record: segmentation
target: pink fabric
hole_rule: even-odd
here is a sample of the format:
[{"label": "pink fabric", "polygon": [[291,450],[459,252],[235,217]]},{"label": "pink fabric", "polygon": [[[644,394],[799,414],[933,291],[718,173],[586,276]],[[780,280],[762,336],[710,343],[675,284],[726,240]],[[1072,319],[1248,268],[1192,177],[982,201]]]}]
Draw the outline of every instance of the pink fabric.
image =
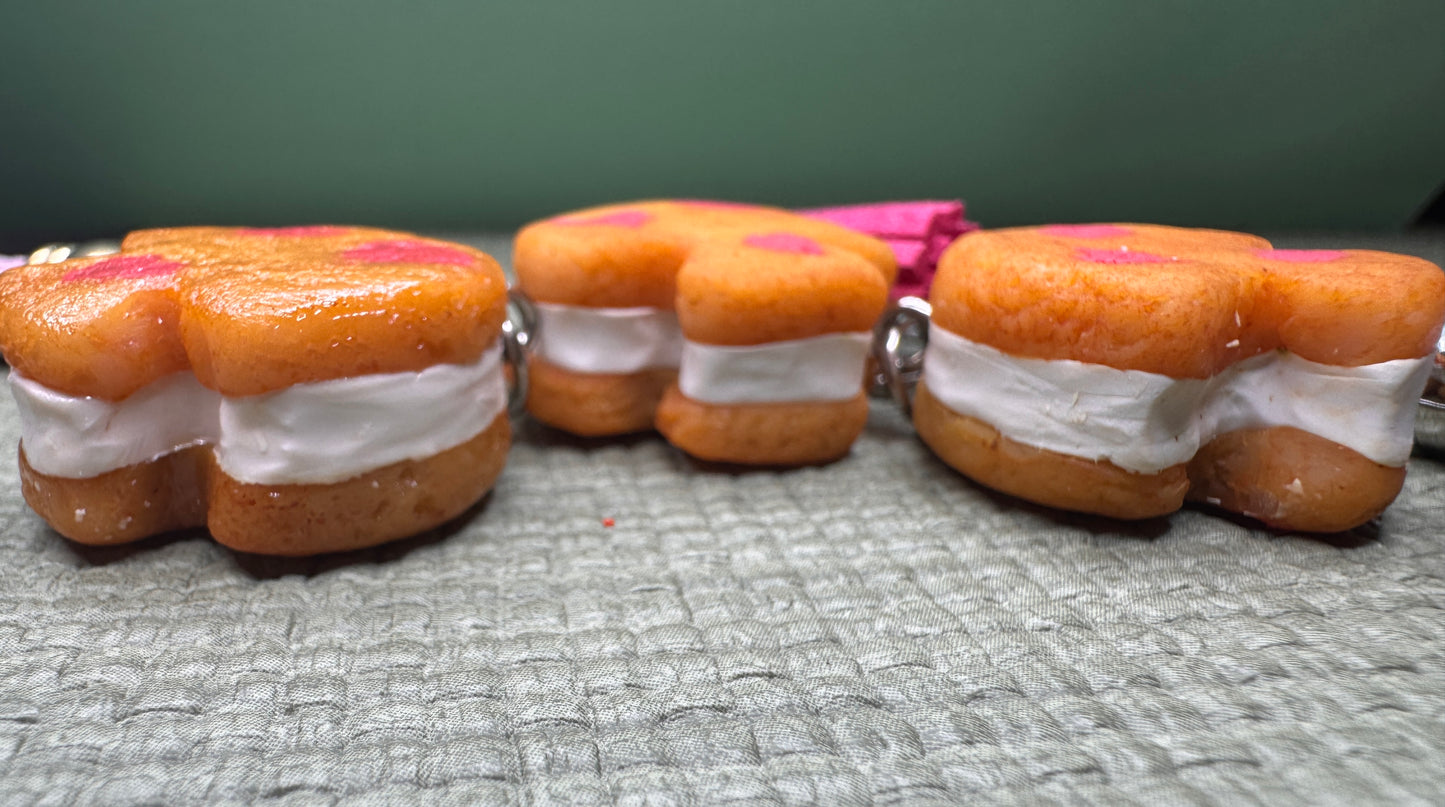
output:
[{"label": "pink fabric", "polygon": [[475,265],[475,257],[467,251],[445,245],[402,239],[370,242],[348,249],[344,254],[345,258],[352,261],[383,264],[394,263],[438,264],[468,267]]},{"label": "pink fabric", "polygon": [[894,298],[907,295],[926,296],[938,261],[946,248],[960,236],[978,229],[978,224],[966,220],[964,202],[957,200],[925,200],[881,203],[802,210],[802,214],[827,221],[880,238],[890,246],[899,264],[899,274],[893,290]]},{"label": "pink fabric", "polygon": [[1076,254],[1080,259],[1095,263],[1115,265],[1138,264],[1148,264],[1170,262],[1170,258],[1146,252],[1139,251],[1100,249],[1086,249],[1078,249]]},{"label": "pink fabric", "polygon": [[262,237],[319,237],[340,235],[348,232],[348,228],[339,226],[321,225],[309,225],[274,228],[245,228],[241,230],[241,234]]},{"label": "pink fabric", "polygon": [[763,234],[750,235],[744,238],[744,243],[750,246],[771,251],[796,254],[819,255],[825,254],[823,248],[815,241],[807,237],[788,233],[769,233]]},{"label": "pink fabric", "polygon": [[924,258],[924,254],[928,249],[928,242],[885,238],[884,240],[892,250],[900,266],[916,267]]},{"label": "pink fabric", "polygon": [[554,223],[566,226],[612,226],[635,229],[640,227],[652,220],[652,215],[646,211],[630,210],[623,210],[603,214],[588,216],[570,216],[556,219]]},{"label": "pink fabric", "polygon": [[101,260],[95,263],[68,271],[62,276],[62,280],[67,282],[87,280],[132,279],[170,275],[183,268],[183,264],[152,254],[119,255]]},{"label": "pink fabric", "polygon": [[28,256],[19,255],[0,255],[0,272],[27,264]]},{"label": "pink fabric", "polygon": [[1331,262],[1345,257],[1346,252],[1335,250],[1268,249],[1270,250],[1261,250],[1256,253],[1261,257],[1272,260],[1291,263],[1320,263]]}]

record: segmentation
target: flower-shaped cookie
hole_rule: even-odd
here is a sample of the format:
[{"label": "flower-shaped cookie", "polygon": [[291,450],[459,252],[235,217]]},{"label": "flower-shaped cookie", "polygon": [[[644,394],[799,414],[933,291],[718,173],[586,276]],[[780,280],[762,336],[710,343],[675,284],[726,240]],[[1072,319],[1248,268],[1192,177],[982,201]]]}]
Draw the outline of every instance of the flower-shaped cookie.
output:
[{"label": "flower-shaped cookie", "polygon": [[85,543],[117,543],[176,528],[206,525],[219,541],[239,549],[276,554],[306,554],[370,545],[426,529],[461,512],[489,489],[501,467],[510,440],[497,340],[505,313],[505,280],[495,260],[471,248],[384,230],[321,226],[273,229],[185,228],[132,232],[117,255],[16,268],[0,276],[0,346],[14,370],[10,379],[22,414],[21,459],[26,500],[62,534]]},{"label": "flower-shaped cookie", "polygon": [[576,212],[530,225],[517,236],[515,264],[520,288],[538,304],[540,337],[532,365],[529,410],[544,422],[581,435],[617,434],[657,427],[673,444],[702,459],[754,464],[798,464],[828,461],[845,453],[861,429],[866,412],[862,383],[871,327],[883,308],[897,267],[886,243],[832,224],[776,209],[712,202],[656,200]]},{"label": "flower-shaped cookie", "polygon": [[1242,234],[1129,224],[1055,226],[988,231],[960,240],[944,255],[931,296],[933,320],[914,420],[922,437],[946,462],[981,483],[1043,504],[1125,518],[1149,517],[1175,511],[1188,496],[1285,528],[1326,531],[1350,528],[1379,514],[1399,492],[1411,443],[1413,413],[1445,315],[1445,274],[1419,258],[1370,251],[1275,250],[1265,240]]}]

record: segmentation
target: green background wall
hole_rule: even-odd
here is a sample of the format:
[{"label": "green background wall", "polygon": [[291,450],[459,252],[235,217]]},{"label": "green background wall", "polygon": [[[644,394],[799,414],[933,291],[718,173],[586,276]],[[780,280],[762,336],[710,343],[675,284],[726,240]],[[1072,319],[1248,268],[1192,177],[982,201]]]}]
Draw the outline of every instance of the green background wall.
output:
[{"label": "green background wall", "polygon": [[658,0],[562,3],[145,0],[85,3],[0,1],[0,248],[20,249],[47,238],[92,236],[158,224],[345,221],[434,230],[499,228],[562,209],[610,200],[662,195],[724,198],[801,205],[888,198],[962,196],[986,225],[1054,220],[1125,219],[1252,228],[1402,227],[1445,179],[1445,2],[908,2],[769,0],[705,3]]}]

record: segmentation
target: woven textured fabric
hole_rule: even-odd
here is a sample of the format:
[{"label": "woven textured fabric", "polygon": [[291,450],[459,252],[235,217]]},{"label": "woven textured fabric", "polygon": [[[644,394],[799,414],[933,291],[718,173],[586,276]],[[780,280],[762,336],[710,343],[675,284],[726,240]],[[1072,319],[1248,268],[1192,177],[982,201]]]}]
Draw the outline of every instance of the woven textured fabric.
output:
[{"label": "woven textured fabric", "polygon": [[[989,803],[1225,804],[1431,804],[1445,799],[1445,464],[1412,459],[1403,496],[1374,527],[1328,540],[1262,532],[1242,522],[1195,510],[1134,526],[1052,512],[980,490],[931,457],[896,411],[880,403],[850,457],[824,468],[737,473],[692,463],[655,437],[583,443],[525,424],[495,493],[458,523],[429,535],[353,555],[291,561],[237,556],[197,533],[150,540],[133,547],[88,550],[60,539],[23,505],[13,460],[0,468],[0,803],[107,805],[212,803],[553,805],[854,805]],[[0,402],[0,446],[13,451],[17,428],[13,404]]]}]

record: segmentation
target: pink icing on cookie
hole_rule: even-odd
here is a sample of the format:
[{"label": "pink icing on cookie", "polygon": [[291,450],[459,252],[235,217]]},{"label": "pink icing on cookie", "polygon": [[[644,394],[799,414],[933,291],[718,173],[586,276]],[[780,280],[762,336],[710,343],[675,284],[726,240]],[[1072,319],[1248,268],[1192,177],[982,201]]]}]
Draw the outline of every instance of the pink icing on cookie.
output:
[{"label": "pink icing on cookie", "polygon": [[1079,259],[1095,263],[1115,265],[1132,264],[1148,264],[1170,262],[1170,258],[1146,252],[1132,251],[1125,249],[1116,250],[1100,249],[1085,249],[1077,250],[1076,255]]},{"label": "pink icing on cookie", "polygon": [[1113,225],[1079,224],[1075,225],[1052,225],[1039,228],[1040,233],[1051,236],[1087,239],[1112,238],[1124,237],[1131,233],[1130,229]]},{"label": "pink icing on cookie", "polygon": [[824,254],[824,250],[816,241],[803,236],[787,233],[753,234],[744,238],[744,243],[754,247],[779,252],[797,254],[820,255]]},{"label": "pink icing on cookie", "polygon": [[438,244],[403,239],[369,242],[346,250],[343,257],[352,261],[383,264],[391,263],[441,264],[466,267],[475,265],[475,256],[463,250]]},{"label": "pink icing on cookie", "polygon": [[349,231],[346,227],[323,225],[311,225],[309,226],[300,226],[273,228],[244,228],[239,231],[244,235],[263,237],[318,237],[342,235]]},{"label": "pink icing on cookie", "polygon": [[1335,250],[1272,249],[1267,250],[1260,250],[1255,254],[1267,259],[1291,263],[1322,263],[1335,261],[1346,256],[1346,252]]},{"label": "pink icing on cookie", "polygon": [[638,228],[652,220],[652,215],[646,211],[630,210],[622,210],[613,212],[590,216],[572,216],[556,219],[554,223],[566,226],[613,226],[627,228]]},{"label": "pink icing on cookie", "polygon": [[62,276],[62,280],[68,282],[87,280],[133,279],[171,275],[182,268],[184,264],[151,254],[140,255],[119,255],[107,258],[86,266],[70,270]]}]

